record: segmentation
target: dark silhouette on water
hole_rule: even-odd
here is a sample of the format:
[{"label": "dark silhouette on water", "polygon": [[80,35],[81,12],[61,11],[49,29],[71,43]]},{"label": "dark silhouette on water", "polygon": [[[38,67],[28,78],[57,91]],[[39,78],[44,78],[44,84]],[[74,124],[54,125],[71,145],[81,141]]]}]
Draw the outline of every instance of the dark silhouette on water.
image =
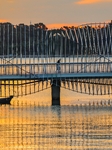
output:
[{"label": "dark silhouette on water", "polygon": [[0,98],[0,104],[10,104],[11,100],[12,100],[13,96],[9,96],[9,97]]},{"label": "dark silhouette on water", "polygon": [[57,73],[60,73],[61,69],[60,64],[61,59],[59,59],[56,64],[56,67]]}]

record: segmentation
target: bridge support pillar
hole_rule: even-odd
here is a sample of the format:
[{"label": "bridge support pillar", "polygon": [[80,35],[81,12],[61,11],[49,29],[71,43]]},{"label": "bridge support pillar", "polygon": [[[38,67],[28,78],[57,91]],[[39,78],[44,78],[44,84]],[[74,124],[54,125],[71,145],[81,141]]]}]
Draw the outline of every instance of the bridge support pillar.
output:
[{"label": "bridge support pillar", "polygon": [[61,84],[60,80],[53,80],[51,89],[52,101],[52,105],[60,105],[60,84]]}]

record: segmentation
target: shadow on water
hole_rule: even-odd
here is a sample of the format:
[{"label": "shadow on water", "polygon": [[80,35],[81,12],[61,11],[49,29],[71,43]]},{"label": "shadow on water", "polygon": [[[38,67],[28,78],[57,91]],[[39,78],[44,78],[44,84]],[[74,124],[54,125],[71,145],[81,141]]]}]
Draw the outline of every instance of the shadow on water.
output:
[{"label": "shadow on water", "polygon": [[57,106],[59,105],[55,106],[51,106],[51,110],[52,114],[56,115],[60,120],[61,116],[61,106]]}]

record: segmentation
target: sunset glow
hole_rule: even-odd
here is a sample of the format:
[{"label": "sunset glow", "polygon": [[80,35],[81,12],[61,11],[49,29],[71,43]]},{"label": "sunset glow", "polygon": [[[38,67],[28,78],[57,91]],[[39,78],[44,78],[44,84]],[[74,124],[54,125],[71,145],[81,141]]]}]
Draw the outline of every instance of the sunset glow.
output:
[{"label": "sunset glow", "polygon": [[79,0],[79,1],[75,3],[80,4],[90,4],[103,2],[112,2],[111,0]]},{"label": "sunset glow", "polygon": [[38,0],[0,0],[0,150],[96,150],[112,150],[112,68],[112,0]]},{"label": "sunset glow", "polygon": [[49,28],[48,29],[60,28],[64,26],[68,26],[69,27],[74,26],[78,26],[80,24],[78,23],[68,24],[64,23],[66,24],[63,23],[61,24],[49,24],[45,25]]},{"label": "sunset glow", "polygon": [[8,22],[8,20],[2,19],[0,19],[0,21],[1,23]]},{"label": "sunset glow", "polygon": [[75,26],[79,25],[83,23],[94,22],[104,22],[107,20],[112,20],[112,15],[111,17],[112,11],[112,7],[111,9],[112,4],[112,0],[73,0],[67,1],[69,0],[63,0],[59,2],[58,1],[50,0],[19,0],[21,1],[13,0],[1,0],[0,3],[0,22],[9,22],[15,25],[23,23],[27,25],[31,23],[33,24],[42,22],[41,23],[45,24],[48,28],[52,29],[53,28],[59,28],[65,26]]}]

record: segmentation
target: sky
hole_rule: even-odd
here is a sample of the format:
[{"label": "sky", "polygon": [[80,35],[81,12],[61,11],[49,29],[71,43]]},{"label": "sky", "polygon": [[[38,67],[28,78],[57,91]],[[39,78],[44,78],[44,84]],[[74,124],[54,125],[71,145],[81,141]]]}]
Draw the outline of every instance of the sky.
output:
[{"label": "sky", "polygon": [[112,0],[0,0],[0,22],[10,22],[15,25],[18,24],[23,23],[29,25],[29,24],[33,24],[41,22],[45,24],[48,28],[55,28],[66,25],[71,26],[75,26],[87,23],[92,23],[96,22],[97,23],[101,22],[101,23],[105,22],[109,22],[112,18]]}]

